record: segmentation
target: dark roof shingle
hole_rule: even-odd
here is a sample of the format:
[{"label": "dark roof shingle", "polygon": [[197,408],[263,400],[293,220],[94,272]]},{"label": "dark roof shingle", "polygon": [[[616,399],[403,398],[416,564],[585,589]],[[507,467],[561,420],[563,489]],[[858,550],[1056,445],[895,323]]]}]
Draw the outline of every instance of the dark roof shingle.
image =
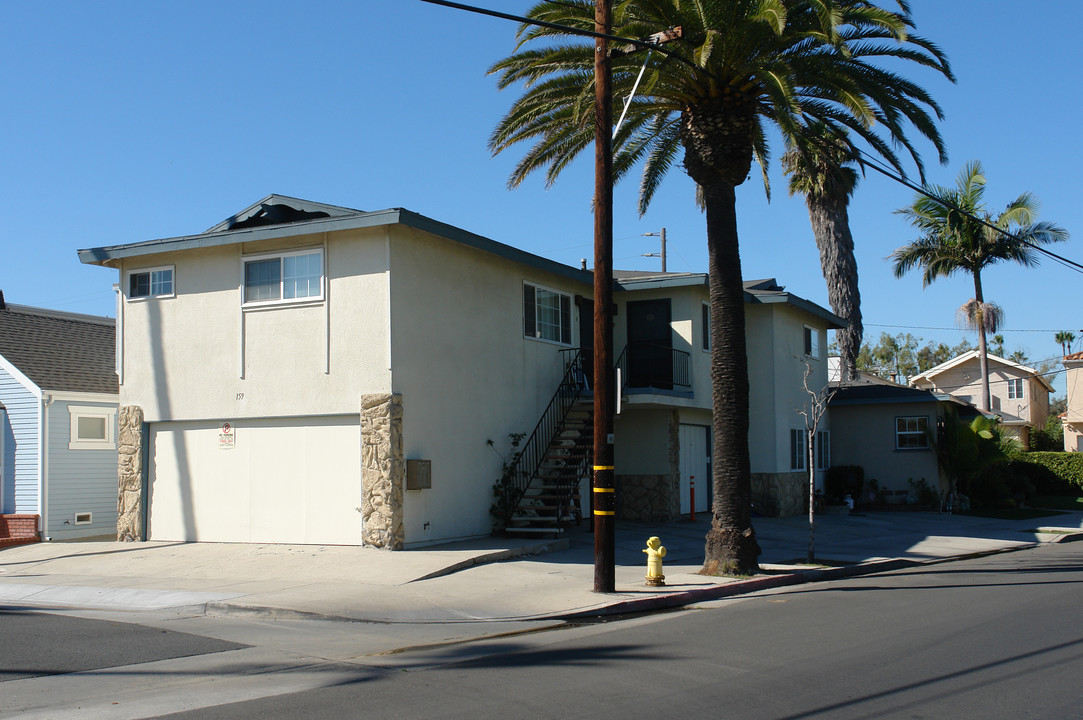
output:
[{"label": "dark roof shingle", "polygon": [[8,305],[0,310],[0,354],[43,390],[117,394],[118,382],[115,370],[115,321],[111,318],[75,314],[17,305]]}]

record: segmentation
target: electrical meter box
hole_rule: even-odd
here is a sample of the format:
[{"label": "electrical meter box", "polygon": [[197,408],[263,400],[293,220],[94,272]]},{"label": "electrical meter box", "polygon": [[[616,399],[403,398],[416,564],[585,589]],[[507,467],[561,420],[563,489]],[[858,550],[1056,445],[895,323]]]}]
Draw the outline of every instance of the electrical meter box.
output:
[{"label": "electrical meter box", "polygon": [[406,460],[406,490],[412,490],[431,489],[431,460]]}]

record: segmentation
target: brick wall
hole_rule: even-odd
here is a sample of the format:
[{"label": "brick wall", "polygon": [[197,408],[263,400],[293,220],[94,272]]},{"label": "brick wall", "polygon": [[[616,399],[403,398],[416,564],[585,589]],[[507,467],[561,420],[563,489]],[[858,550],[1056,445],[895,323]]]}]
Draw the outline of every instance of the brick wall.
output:
[{"label": "brick wall", "polygon": [[6,514],[0,516],[0,548],[9,546],[36,542],[40,542],[39,529],[39,516],[28,514]]}]

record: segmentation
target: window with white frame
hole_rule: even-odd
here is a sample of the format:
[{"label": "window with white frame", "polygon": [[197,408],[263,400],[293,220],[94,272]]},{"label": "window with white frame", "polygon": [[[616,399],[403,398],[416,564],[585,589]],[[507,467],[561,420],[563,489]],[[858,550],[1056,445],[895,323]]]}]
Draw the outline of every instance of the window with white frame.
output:
[{"label": "window with white frame", "polygon": [[107,407],[83,406],[69,405],[70,427],[70,436],[69,449],[92,450],[110,450],[115,449],[114,429],[116,424],[116,409]]},{"label": "window with white frame", "polygon": [[1008,399],[1024,399],[1024,379],[1020,378],[1016,379],[1008,379]]},{"label": "window with white frame", "polygon": [[135,270],[128,273],[128,299],[170,297],[174,296],[174,266],[163,267]]},{"label": "window with white frame", "polygon": [[569,345],[572,341],[571,299],[570,295],[527,283],[524,283],[523,303],[524,311],[524,336]]},{"label": "window with white frame", "polygon": [[804,354],[810,357],[819,358],[819,331],[808,326],[803,327]]},{"label": "window with white frame", "polygon": [[929,423],[928,416],[916,416],[912,417],[896,417],[896,450],[924,450],[929,448],[929,437],[928,433]]},{"label": "window with white frame", "polygon": [[816,436],[815,448],[816,462],[816,469],[821,470],[827,470],[830,466],[830,442],[829,431],[817,431]]},{"label": "window with white frame", "polygon": [[792,471],[806,470],[807,454],[807,431],[804,429],[792,428],[790,431],[790,450],[791,460],[790,467]]},{"label": "window with white frame", "polygon": [[309,300],[319,300],[323,298],[323,251],[319,249],[244,258],[244,304],[282,303]]}]

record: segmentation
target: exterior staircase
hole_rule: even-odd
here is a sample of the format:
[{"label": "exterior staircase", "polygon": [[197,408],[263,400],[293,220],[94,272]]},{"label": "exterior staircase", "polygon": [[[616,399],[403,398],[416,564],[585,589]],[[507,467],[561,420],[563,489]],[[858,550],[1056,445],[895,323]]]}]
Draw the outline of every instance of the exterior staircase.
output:
[{"label": "exterior staircase", "polygon": [[581,486],[591,478],[593,458],[593,407],[581,352],[576,349],[565,362],[565,373],[552,399],[531,435],[507,465],[497,489],[498,502],[493,506],[503,530],[508,535],[562,534],[566,528],[582,521]]},{"label": "exterior staircase", "polygon": [[538,468],[507,522],[506,533],[510,535],[539,534],[562,534],[567,526],[582,522],[582,505],[581,490],[585,479],[589,488],[593,457],[593,402],[589,399],[578,399],[571,408],[556,433]]}]

